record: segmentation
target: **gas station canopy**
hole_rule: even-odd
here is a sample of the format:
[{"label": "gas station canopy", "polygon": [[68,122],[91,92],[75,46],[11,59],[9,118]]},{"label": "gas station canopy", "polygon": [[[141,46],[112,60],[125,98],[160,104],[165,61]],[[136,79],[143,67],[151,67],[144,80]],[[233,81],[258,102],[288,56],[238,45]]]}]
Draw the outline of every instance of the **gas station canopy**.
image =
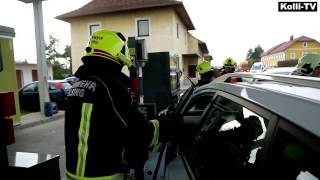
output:
[{"label": "gas station canopy", "polygon": [[[31,3],[37,0],[19,0],[17,1],[21,1],[25,3]],[[41,0],[43,1],[45,0]]]}]

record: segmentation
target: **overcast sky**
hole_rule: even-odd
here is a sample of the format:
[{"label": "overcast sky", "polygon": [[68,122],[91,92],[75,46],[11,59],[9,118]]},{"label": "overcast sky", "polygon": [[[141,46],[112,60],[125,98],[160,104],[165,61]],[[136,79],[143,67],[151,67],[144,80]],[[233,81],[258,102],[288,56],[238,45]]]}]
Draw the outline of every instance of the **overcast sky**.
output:
[{"label": "overcast sky", "polygon": [[[288,40],[291,35],[298,37],[304,35],[320,41],[320,4],[318,0],[318,12],[278,12],[278,0],[183,0],[184,4],[194,25],[196,30],[190,32],[199,39],[206,42],[211,55],[213,56],[213,65],[221,65],[221,63],[226,57],[231,56],[239,62],[244,60],[249,49],[260,45],[265,51],[278,44]],[[17,0],[1,0],[0,11],[0,25],[12,27],[15,29],[16,35],[14,39],[15,57],[16,61],[26,59],[30,62],[36,62],[35,37],[34,29],[33,8],[32,4],[26,4]],[[62,50],[66,44],[70,45],[70,27],[68,23],[56,19],[53,17],[79,8],[91,0],[48,0],[43,2],[44,28],[46,42],[50,33],[60,40],[60,47]]]}]

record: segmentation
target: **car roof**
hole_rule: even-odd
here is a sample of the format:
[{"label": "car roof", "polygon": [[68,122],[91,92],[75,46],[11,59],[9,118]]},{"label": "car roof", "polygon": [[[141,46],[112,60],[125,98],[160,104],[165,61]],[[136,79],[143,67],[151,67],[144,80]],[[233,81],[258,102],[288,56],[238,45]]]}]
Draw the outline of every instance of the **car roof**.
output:
[{"label": "car roof", "polygon": [[[319,119],[320,109],[320,78],[289,76],[282,75],[260,74],[236,73],[232,73],[219,78],[212,82],[195,90],[193,97],[200,93],[211,91],[223,91],[245,99],[263,107],[268,110],[281,116],[295,124],[307,130],[320,138],[320,123]],[[225,83],[226,78],[233,76],[242,76],[254,78],[260,78],[264,76],[266,81],[259,81],[241,82],[233,84],[231,83]],[[287,79],[287,82],[280,82],[286,79]],[[270,79],[271,76],[275,79]],[[300,86],[298,82],[301,82]]]},{"label": "car roof", "polygon": [[66,78],[65,79],[65,80],[78,78],[75,76],[71,76]]},{"label": "car roof", "polygon": [[[48,80],[48,82],[67,82],[67,81],[63,79],[64,80]],[[34,81],[29,84],[34,83],[38,83],[38,81]]]},{"label": "car roof", "polygon": [[66,80],[48,80],[48,82],[66,82]]},{"label": "car roof", "polygon": [[276,67],[278,68],[274,68],[268,69],[263,72],[264,74],[267,73],[275,74],[280,73],[278,74],[286,73],[290,74],[291,73],[298,68],[294,67]]}]

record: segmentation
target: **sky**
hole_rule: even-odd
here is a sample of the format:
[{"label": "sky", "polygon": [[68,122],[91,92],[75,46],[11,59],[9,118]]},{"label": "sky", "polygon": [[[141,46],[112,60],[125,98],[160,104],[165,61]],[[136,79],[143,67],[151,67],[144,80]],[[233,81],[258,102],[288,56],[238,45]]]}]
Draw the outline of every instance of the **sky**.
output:
[{"label": "sky", "polygon": [[[238,62],[244,61],[250,48],[254,49],[258,44],[266,51],[276,45],[289,40],[291,34],[296,38],[303,35],[315,39],[320,42],[320,0],[312,0],[318,2],[318,12],[278,12],[278,0],[183,0],[184,5],[196,29],[189,32],[193,35],[206,43],[209,51],[213,58],[212,64],[216,66],[221,65],[223,60],[228,57],[232,57]],[[0,25],[11,27],[15,29],[16,35],[14,39],[14,53],[16,61],[22,61],[26,59],[29,62],[36,62],[33,8],[32,4],[26,4],[17,0],[1,0],[0,11]],[[71,45],[70,24],[56,19],[54,17],[76,9],[91,1],[89,0],[47,0],[42,2],[43,10],[43,15],[45,39],[48,42],[49,33],[60,40],[61,53],[66,45]]]}]

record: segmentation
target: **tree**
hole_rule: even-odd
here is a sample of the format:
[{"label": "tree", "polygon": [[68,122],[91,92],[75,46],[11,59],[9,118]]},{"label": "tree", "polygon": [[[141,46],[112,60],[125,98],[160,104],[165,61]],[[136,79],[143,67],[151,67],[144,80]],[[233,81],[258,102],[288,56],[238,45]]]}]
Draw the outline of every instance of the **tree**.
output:
[{"label": "tree", "polygon": [[261,56],[264,51],[260,45],[259,45],[255,47],[253,52],[252,49],[249,50],[247,56],[248,62],[250,67],[251,67],[253,63],[258,62],[262,61],[261,60]]},{"label": "tree", "polygon": [[249,59],[250,59],[250,58],[252,54],[253,53],[251,48],[250,48],[247,54],[246,58]]},{"label": "tree", "polygon": [[70,69],[65,67],[66,66],[65,64],[61,64],[58,60],[58,58],[63,58],[67,60],[67,61],[71,61],[71,58],[66,58],[71,56],[71,53],[68,54],[68,49],[70,52],[70,48],[66,46],[65,51],[65,52],[61,54],[57,50],[59,46],[59,39],[55,38],[52,34],[50,35],[49,36],[49,43],[50,44],[46,45],[46,57],[47,61],[53,65],[53,79],[62,79],[64,78],[66,74],[71,74],[71,73]]},{"label": "tree", "polygon": [[64,51],[64,53],[62,55],[63,58],[65,58],[69,65],[69,69],[72,74],[72,65],[71,50],[71,46],[67,45],[66,44]]},{"label": "tree", "polygon": [[56,38],[52,36],[54,35],[50,34],[49,37],[49,43],[50,44],[46,45],[46,57],[47,61],[53,64],[55,64],[56,60],[56,58],[61,57],[61,55],[57,50],[57,49],[59,45],[59,40]]}]

